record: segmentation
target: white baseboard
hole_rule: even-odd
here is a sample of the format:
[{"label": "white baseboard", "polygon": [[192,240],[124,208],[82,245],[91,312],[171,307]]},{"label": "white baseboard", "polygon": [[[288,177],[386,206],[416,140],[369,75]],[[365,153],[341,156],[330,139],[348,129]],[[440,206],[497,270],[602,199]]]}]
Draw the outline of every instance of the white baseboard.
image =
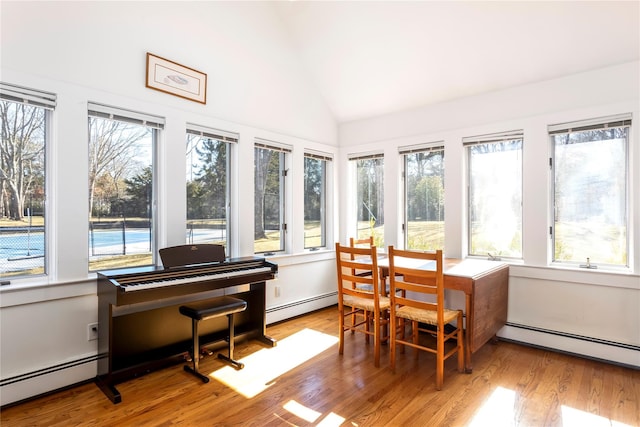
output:
[{"label": "white baseboard", "polygon": [[294,317],[337,304],[337,291],[332,292],[282,305],[270,307],[266,311],[267,324],[275,323],[284,320]]},{"label": "white baseboard", "polygon": [[503,339],[567,353],[582,357],[596,359],[637,369],[640,369],[640,347],[626,344],[573,335],[555,331],[550,331],[517,324],[508,324],[499,331],[498,336]]},{"label": "white baseboard", "polygon": [[93,355],[90,361],[82,358],[75,362],[66,363],[59,366],[50,368],[4,380],[0,388],[0,406],[6,405],[28,399],[53,391],[57,390],[95,378],[97,374],[97,361]]}]

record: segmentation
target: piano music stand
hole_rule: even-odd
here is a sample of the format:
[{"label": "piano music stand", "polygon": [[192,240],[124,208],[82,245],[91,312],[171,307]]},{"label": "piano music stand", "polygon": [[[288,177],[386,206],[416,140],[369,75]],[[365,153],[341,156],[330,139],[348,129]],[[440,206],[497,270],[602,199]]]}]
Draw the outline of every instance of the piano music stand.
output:
[{"label": "piano music stand", "polygon": [[192,244],[188,245],[181,245],[163,248],[158,251],[164,268],[168,268],[181,267],[196,264],[216,262],[222,262],[226,259],[224,246],[215,244]]}]

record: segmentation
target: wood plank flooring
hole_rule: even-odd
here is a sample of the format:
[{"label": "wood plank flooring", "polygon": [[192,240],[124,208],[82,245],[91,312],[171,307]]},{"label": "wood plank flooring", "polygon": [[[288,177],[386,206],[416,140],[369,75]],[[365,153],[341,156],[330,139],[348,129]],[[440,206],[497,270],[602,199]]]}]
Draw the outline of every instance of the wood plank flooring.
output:
[{"label": "wood plank flooring", "polygon": [[345,352],[341,357],[337,349],[337,309],[333,307],[268,327],[267,334],[279,340],[278,347],[269,350],[254,342],[241,343],[236,346],[236,358],[245,358],[245,371],[233,372],[214,357],[202,359],[201,371],[219,377],[226,372],[228,385],[215,378],[205,385],[177,365],[119,384],[122,400],[121,404],[113,405],[94,384],[85,384],[28,402],[4,408],[0,414],[1,427],[24,426],[304,426],[598,426],[622,425],[640,426],[640,371],[505,342],[486,345],[475,354],[473,374],[457,373],[455,357],[446,362],[443,391],[435,390],[435,356],[422,352],[415,360],[413,350],[399,353],[396,374],[388,368],[388,347],[383,347],[380,369],[374,367],[372,345],[366,344],[362,334],[346,335]]}]

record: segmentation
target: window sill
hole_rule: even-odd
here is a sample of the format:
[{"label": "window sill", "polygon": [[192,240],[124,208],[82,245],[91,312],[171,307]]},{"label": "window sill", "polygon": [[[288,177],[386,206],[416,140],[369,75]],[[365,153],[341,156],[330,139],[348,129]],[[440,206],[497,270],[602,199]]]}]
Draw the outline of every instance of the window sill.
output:
[{"label": "window sill", "polygon": [[[324,248],[319,250],[312,251],[308,250],[300,253],[288,254],[283,253],[270,256],[265,256],[266,260],[276,263],[281,266],[301,264],[335,258],[335,252],[332,250]],[[261,256],[260,254],[255,256]]]},{"label": "window sill", "polygon": [[547,266],[510,265],[510,277],[517,277],[542,280],[574,283],[640,290],[640,275],[635,274],[628,270],[596,269],[588,269],[576,267],[552,265],[554,266]]}]

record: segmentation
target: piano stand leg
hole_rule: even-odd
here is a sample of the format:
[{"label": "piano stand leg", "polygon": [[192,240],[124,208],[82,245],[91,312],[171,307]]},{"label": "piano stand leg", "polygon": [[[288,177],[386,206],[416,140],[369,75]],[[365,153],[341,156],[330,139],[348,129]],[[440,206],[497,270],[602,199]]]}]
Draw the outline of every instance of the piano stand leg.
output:
[{"label": "piano stand leg", "polygon": [[227,356],[220,353],[219,352],[217,356],[220,360],[221,359],[227,363],[231,364],[235,369],[239,370],[244,368],[244,364],[243,363],[230,358]]},{"label": "piano stand leg", "polygon": [[114,404],[120,403],[122,399],[120,393],[113,384],[107,382],[98,376],[95,380],[96,384],[111,401]]},{"label": "piano stand leg", "polygon": [[207,383],[209,382],[209,378],[205,375],[202,374],[198,371],[194,370],[191,366],[185,365],[184,368],[184,370],[194,375],[200,379],[203,383]]},{"label": "piano stand leg", "polygon": [[264,335],[257,337],[257,340],[264,344],[265,344],[270,347],[276,347],[277,343],[277,339],[276,341],[275,339],[265,335]]}]

